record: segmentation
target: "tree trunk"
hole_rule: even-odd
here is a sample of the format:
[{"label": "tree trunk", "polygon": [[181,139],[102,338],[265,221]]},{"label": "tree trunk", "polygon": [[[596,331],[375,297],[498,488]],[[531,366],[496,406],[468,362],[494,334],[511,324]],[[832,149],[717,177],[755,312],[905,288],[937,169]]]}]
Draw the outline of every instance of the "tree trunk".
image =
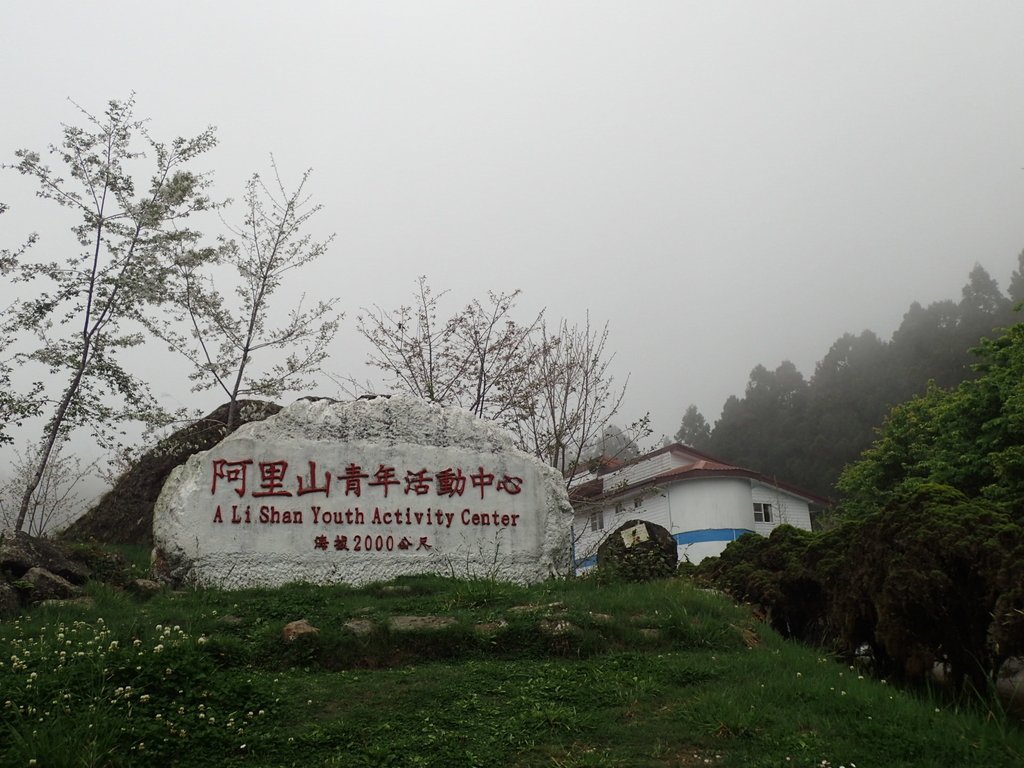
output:
[{"label": "tree trunk", "polygon": [[82,364],[76,371],[66,391],[58,409],[48,427],[41,450],[37,459],[37,465],[30,483],[26,489],[21,501],[15,527],[15,532],[22,532],[32,497],[36,491],[41,482],[54,446],[59,435],[67,411],[78,390],[86,368]]}]

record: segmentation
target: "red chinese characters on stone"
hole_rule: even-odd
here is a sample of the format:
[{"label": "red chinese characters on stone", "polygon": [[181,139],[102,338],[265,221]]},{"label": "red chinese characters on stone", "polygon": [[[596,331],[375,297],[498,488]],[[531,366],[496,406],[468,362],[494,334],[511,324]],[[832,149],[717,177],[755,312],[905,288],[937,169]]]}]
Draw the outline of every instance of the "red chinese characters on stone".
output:
[{"label": "red chinese characters on stone", "polygon": [[503,491],[511,495],[514,495],[520,493],[522,489],[523,478],[510,476],[506,474],[502,479],[497,482],[496,489],[499,491]]},{"label": "red chinese characters on stone", "polygon": [[414,472],[410,470],[406,472],[405,483],[405,494],[423,495],[429,493],[431,477],[428,473],[428,469],[424,469]]},{"label": "red chinese characters on stone", "polygon": [[211,494],[216,493],[218,480],[222,480],[239,485],[234,490],[239,497],[244,496],[246,491],[247,472],[248,466],[253,463],[251,459],[236,461],[229,461],[222,459],[213,460],[213,478],[211,490]]},{"label": "red chinese characters on stone", "polygon": [[298,488],[297,495],[301,496],[312,493],[322,493],[326,496],[330,496],[330,489],[332,476],[330,471],[324,472],[324,483],[320,486],[317,485],[317,467],[315,461],[308,461],[309,475],[308,485],[306,486],[303,475],[298,475]]},{"label": "red chinese characters on stone", "polygon": [[372,480],[368,480],[367,485],[383,487],[384,497],[387,498],[390,485],[398,485],[400,482],[395,475],[395,468],[381,464],[375,473]]},{"label": "red chinese characters on stone", "polygon": [[350,463],[345,469],[344,475],[342,476],[345,482],[345,496],[352,494],[358,497],[361,497],[362,480],[367,479],[368,475],[362,471],[361,467],[354,463]]},{"label": "red chinese characters on stone", "polygon": [[485,472],[484,468],[481,465],[476,473],[469,476],[472,483],[472,488],[479,488],[480,492],[480,498],[483,499],[485,490],[488,486],[494,485],[494,474]]},{"label": "red chinese characters on stone", "polygon": [[[335,535],[333,542],[333,550],[355,553],[385,553],[392,552],[396,549],[407,552],[413,549],[413,540],[406,536],[399,538],[391,534],[357,534],[353,535]],[[330,548],[329,538],[322,534],[314,537],[313,542],[313,548],[326,551]],[[420,536],[419,542],[414,551],[433,549],[428,536]]]},{"label": "red chinese characters on stone", "polygon": [[277,461],[259,462],[260,480],[260,490],[251,492],[253,497],[283,496],[293,496],[291,492],[284,489],[284,483],[288,466],[288,461],[279,460]]},{"label": "red chinese characters on stone", "polygon": [[461,468],[455,469],[449,467],[435,474],[437,496],[447,496],[450,498],[457,495],[460,496],[464,493],[466,485],[466,477],[462,472]]},{"label": "red chinese characters on stone", "polygon": [[[404,470],[404,481],[396,467],[381,463],[371,475],[358,464],[351,461],[338,475],[320,468],[316,460],[308,460],[306,473],[293,472],[289,477],[289,462],[282,459],[255,462],[251,457],[237,460],[217,459],[212,461],[211,495],[228,484],[240,498],[248,494],[255,498],[300,496],[319,493],[330,498],[332,482],[339,479],[344,485],[344,495],[361,497],[364,487],[381,489],[386,499],[392,486],[401,486],[405,495],[425,496],[433,491],[438,497],[463,497],[468,485],[479,492],[481,501],[489,492],[516,495],[522,491],[523,478],[505,473],[498,475],[480,465],[468,476],[461,467],[449,467],[433,472],[427,468]],[[259,471],[258,484],[253,481],[248,471],[254,463]]]}]

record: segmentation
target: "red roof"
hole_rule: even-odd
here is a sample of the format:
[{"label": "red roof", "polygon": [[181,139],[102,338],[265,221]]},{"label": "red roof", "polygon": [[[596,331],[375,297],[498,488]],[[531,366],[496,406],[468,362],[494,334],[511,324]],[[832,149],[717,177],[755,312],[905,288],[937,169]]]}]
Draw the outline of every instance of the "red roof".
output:
[{"label": "red roof", "polygon": [[[815,505],[824,507],[831,506],[832,502],[828,499],[788,483],[779,481],[757,472],[725,463],[682,444],[676,443],[660,449],[623,464],[623,466],[634,465],[666,452],[679,453],[700,457],[697,461],[670,470],[624,487],[618,486],[606,496],[612,497],[629,493],[637,488],[660,483],[710,477],[743,477],[759,481],[804,498]],[[572,498],[594,498],[603,494],[603,483],[599,477],[580,486],[571,493]]]}]

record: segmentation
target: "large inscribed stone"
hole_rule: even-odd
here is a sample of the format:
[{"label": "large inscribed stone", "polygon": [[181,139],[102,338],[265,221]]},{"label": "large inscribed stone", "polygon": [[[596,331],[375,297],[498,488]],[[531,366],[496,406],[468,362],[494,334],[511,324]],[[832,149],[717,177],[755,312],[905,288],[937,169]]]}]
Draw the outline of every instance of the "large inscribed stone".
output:
[{"label": "large inscribed stone", "polygon": [[170,474],[154,509],[154,562],[160,574],[173,582],[226,587],[275,586],[295,581],[360,584],[412,573],[435,573],[533,582],[567,570],[572,513],[561,476],[542,462],[514,447],[507,432],[458,408],[445,408],[406,395],[349,402],[300,401],[265,420],[244,425],[211,450],[194,455]]}]

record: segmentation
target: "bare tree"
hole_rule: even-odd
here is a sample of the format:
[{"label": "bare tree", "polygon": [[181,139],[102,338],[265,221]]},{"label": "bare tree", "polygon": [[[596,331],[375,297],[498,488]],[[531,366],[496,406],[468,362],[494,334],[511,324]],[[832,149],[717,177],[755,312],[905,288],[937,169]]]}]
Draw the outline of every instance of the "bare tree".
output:
[{"label": "bare tree", "polygon": [[513,430],[521,447],[557,469],[569,480],[576,474],[587,446],[595,442],[611,419],[619,412],[628,380],[618,387],[609,371],[613,356],[606,352],[608,324],[599,329],[592,327],[588,316],[584,326],[573,326],[562,320],[555,335],[542,324],[527,356],[531,363],[524,389],[526,394],[513,424]]},{"label": "bare tree", "polygon": [[373,346],[367,363],[385,372],[390,386],[433,402],[461,406],[480,417],[506,423],[515,416],[523,399],[529,366],[530,337],[541,324],[542,314],[524,326],[511,317],[520,292],[489,293],[486,304],[475,299],[449,318],[439,319],[439,300],[448,292],[434,293],[424,276],[417,279],[417,291],[412,303],[388,312],[377,306],[358,316],[357,329]]},{"label": "bare tree", "polygon": [[[4,329],[10,332],[30,332],[42,345],[21,359],[43,364],[55,375],[67,374],[67,383],[53,405],[18,512],[14,528],[21,530],[58,440],[78,426],[89,426],[100,443],[108,445],[118,437],[109,425],[125,419],[155,420],[161,415],[145,384],[118,363],[118,351],[143,343],[144,335],[121,329],[124,321],[138,320],[145,314],[147,306],[164,300],[168,266],[163,256],[171,249],[197,241],[198,234],[182,226],[191,213],[211,207],[205,191],[207,180],[185,166],[216,144],[211,128],[192,138],[177,138],[167,145],[151,139],[142,121],[134,119],[134,98],[110,102],[102,118],[79,108],[86,120],[86,127],[64,125],[62,144],[49,147],[71,177],[67,180],[43,164],[38,152],[19,150],[17,170],[37,183],[37,195],[79,213],[82,221],[72,228],[76,241],[75,252],[62,263],[22,263],[14,266],[16,280],[33,282],[35,297],[22,303]],[[146,156],[138,146],[140,138],[147,146],[155,166],[146,191],[137,195],[131,167]],[[50,289],[36,285],[44,279],[53,284]],[[111,405],[112,400],[124,403],[122,409]]]},{"label": "bare tree", "polygon": [[[78,492],[81,483],[98,471],[98,460],[84,465],[79,457],[63,453],[64,443],[59,443],[54,446],[41,479],[34,489],[22,529],[33,536],[41,536],[68,522],[79,512],[83,499]],[[41,446],[29,445],[24,452],[15,450],[14,459],[9,466],[9,474],[0,494],[0,529],[16,529],[18,506],[8,507],[6,500],[20,496],[31,481],[39,461],[37,453]]]},{"label": "bare tree", "polygon": [[[243,199],[244,219],[241,225],[230,227],[233,238],[222,241],[219,249],[181,249],[174,263],[176,278],[174,314],[191,329],[187,335],[153,325],[152,329],[192,362],[194,390],[218,388],[226,395],[229,405],[227,427],[232,430],[238,423],[238,400],[247,395],[260,395],[273,398],[307,385],[311,374],[319,371],[342,315],[334,313],[335,298],[304,309],[302,298],[279,327],[268,327],[267,315],[274,292],[281,286],[286,274],[323,256],[331,239],[317,241],[304,229],[322,206],[311,204],[304,191],[311,171],[307,171],[294,191],[287,191],[272,160],[273,189],[256,173],[248,181]],[[232,303],[206,270],[213,263],[229,266],[238,276]],[[284,361],[262,369],[254,376],[253,356],[271,350],[287,350]]]},{"label": "bare tree", "polygon": [[[608,328],[593,329],[588,318],[582,328],[562,321],[554,334],[548,328],[542,311],[528,324],[517,323],[512,316],[520,292],[489,294],[487,303],[474,300],[446,320],[440,316],[439,303],[445,292],[435,295],[425,277],[419,277],[413,302],[390,312],[377,307],[359,315],[357,328],[373,347],[367,362],[387,374],[390,386],[434,402],[465,407],[478,416],[493,420],[510,429],[520,448],[541,458],[571,479],[589,447],[598,442],[610,420],[618,413],[627,385],[616,386],[610,371],[612,356],[607,353]],[[646,434],[647,417],[627,427],[626,445]]]}]

